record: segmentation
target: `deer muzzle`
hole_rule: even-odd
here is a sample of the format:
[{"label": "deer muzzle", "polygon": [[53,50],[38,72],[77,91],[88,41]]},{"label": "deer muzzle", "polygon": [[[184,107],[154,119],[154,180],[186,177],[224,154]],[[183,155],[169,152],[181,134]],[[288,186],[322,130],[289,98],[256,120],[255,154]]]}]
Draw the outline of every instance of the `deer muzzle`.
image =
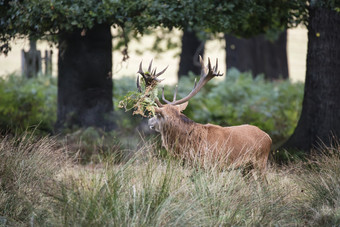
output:
[{"label": "deer muzzle", "polygon": [[159,129],[157,119],[154,117],[148,120],[148,126],[149,126],[151,130],[155,130],[155,131],[159,132]]}]

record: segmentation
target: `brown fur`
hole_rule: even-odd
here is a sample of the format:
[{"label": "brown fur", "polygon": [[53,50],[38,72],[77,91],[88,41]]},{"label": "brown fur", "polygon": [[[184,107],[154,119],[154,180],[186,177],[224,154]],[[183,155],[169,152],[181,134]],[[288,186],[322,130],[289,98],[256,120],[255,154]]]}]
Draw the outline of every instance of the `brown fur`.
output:
[{"label": "brown fur", "polygon": [[181,107],[170,105],[166,105],[156,109],[156,116],[149,120],[149,125],[161,133],[162,141],[163,146],[170,152],[177,156],[189,159],[198,159],[202,162],[212,162],[222,167],[233,164],[235,168],[245,164],[252,164],[253,167],[261,171],[265,171],[272,141],[268,134],[264,132],[257,127],[250,125],[244,125],[228,127],[223,127],[211,124],[202,124],[196,123],[180,113]]}]

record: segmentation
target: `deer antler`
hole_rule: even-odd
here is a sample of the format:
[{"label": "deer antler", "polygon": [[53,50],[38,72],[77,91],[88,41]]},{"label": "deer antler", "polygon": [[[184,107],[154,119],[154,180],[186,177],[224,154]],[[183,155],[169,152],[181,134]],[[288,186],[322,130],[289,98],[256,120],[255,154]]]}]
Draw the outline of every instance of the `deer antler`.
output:
[{"label": "deer antler", "polygon": [[[165,79],[159,79],[158,77],[164,73],[168,67],[168,66],[164,69],[161,72],[157,73],[157,68],[156,68],[152,70],[152,61],[153,61],[152,59],[149,65],[147,73],[143,71],[142,66],[142,61],[141,61],[138,72],[143,78],[145,82],[145,86],[147,87],[157,85],[155,84],[159,83]],[[137,87],[139,92],[141,92],[140,81],[139,76],[137,76]]]},{"label": "deer antler", "polygon": [[[152,90],[152,87],[156,86],[159,83],[165,79],[159,79],[158,77],[164,73],[167,70],[168,66],[161,71],[162,72],[157,73],[157,69],[156,67],[153,71],[152,68],[152,64],[153,60],[152,59],[149,65],[147,73],[143,71],[142,66],[142,61],[141,61],[138,72],[143,78],[145,83],[145,86],[146,90],[148,89]],[[142,91],[142,89],[140,85],[140,79],[138,75],[137,77],[137,83],[136,81],[138,91],[141,93]],[[155,100],[154,100],[159,107],[163,106],[157,97]]]},{"label": "deer antler", "polygon": [[223,76],[223,74],[220,74],[220,71],[218,71],[218,59],[216,59],[216,65],[212,68],[211,65],[210,58],[208,58],[208,64],[205,68],[203,60],[201,56],[199,56],[199,58],[201,66],[201,74],[200,79],[198,83],[195,82],[193,90],[185,97],[181,99],[176,101],[177,89],[178,91],[177,85],[174,95],[173,101],[171,102],[165,99],[164,94],[164,86],[162,89],[162,100],[168,104],[175,105],[181,104],[187,101],[198,93],[203,86],[210,80],[216,76]]}]

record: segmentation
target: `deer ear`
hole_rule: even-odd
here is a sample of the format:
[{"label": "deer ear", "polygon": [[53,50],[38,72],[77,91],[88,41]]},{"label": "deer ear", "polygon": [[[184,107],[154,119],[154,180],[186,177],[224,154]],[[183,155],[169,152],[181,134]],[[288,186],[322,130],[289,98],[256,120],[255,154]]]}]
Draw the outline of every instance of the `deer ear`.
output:
[{"label": "deer ear", "polygon": [[181,112],[185,110],[188,104],[188,100],[187,102],[185,102],[181,104],[177,105],[178,110]]}]

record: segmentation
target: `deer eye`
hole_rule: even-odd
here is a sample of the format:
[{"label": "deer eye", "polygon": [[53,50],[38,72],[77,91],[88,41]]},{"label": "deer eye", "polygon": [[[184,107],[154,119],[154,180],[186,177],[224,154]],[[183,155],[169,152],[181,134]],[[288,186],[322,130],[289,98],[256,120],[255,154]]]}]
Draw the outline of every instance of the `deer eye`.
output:
[{"label": "deer eye", "polygon": [[160,112],[156,112],[158,113],[155,113],[156,117],[160,118],[163,117],[161,113]]}]

